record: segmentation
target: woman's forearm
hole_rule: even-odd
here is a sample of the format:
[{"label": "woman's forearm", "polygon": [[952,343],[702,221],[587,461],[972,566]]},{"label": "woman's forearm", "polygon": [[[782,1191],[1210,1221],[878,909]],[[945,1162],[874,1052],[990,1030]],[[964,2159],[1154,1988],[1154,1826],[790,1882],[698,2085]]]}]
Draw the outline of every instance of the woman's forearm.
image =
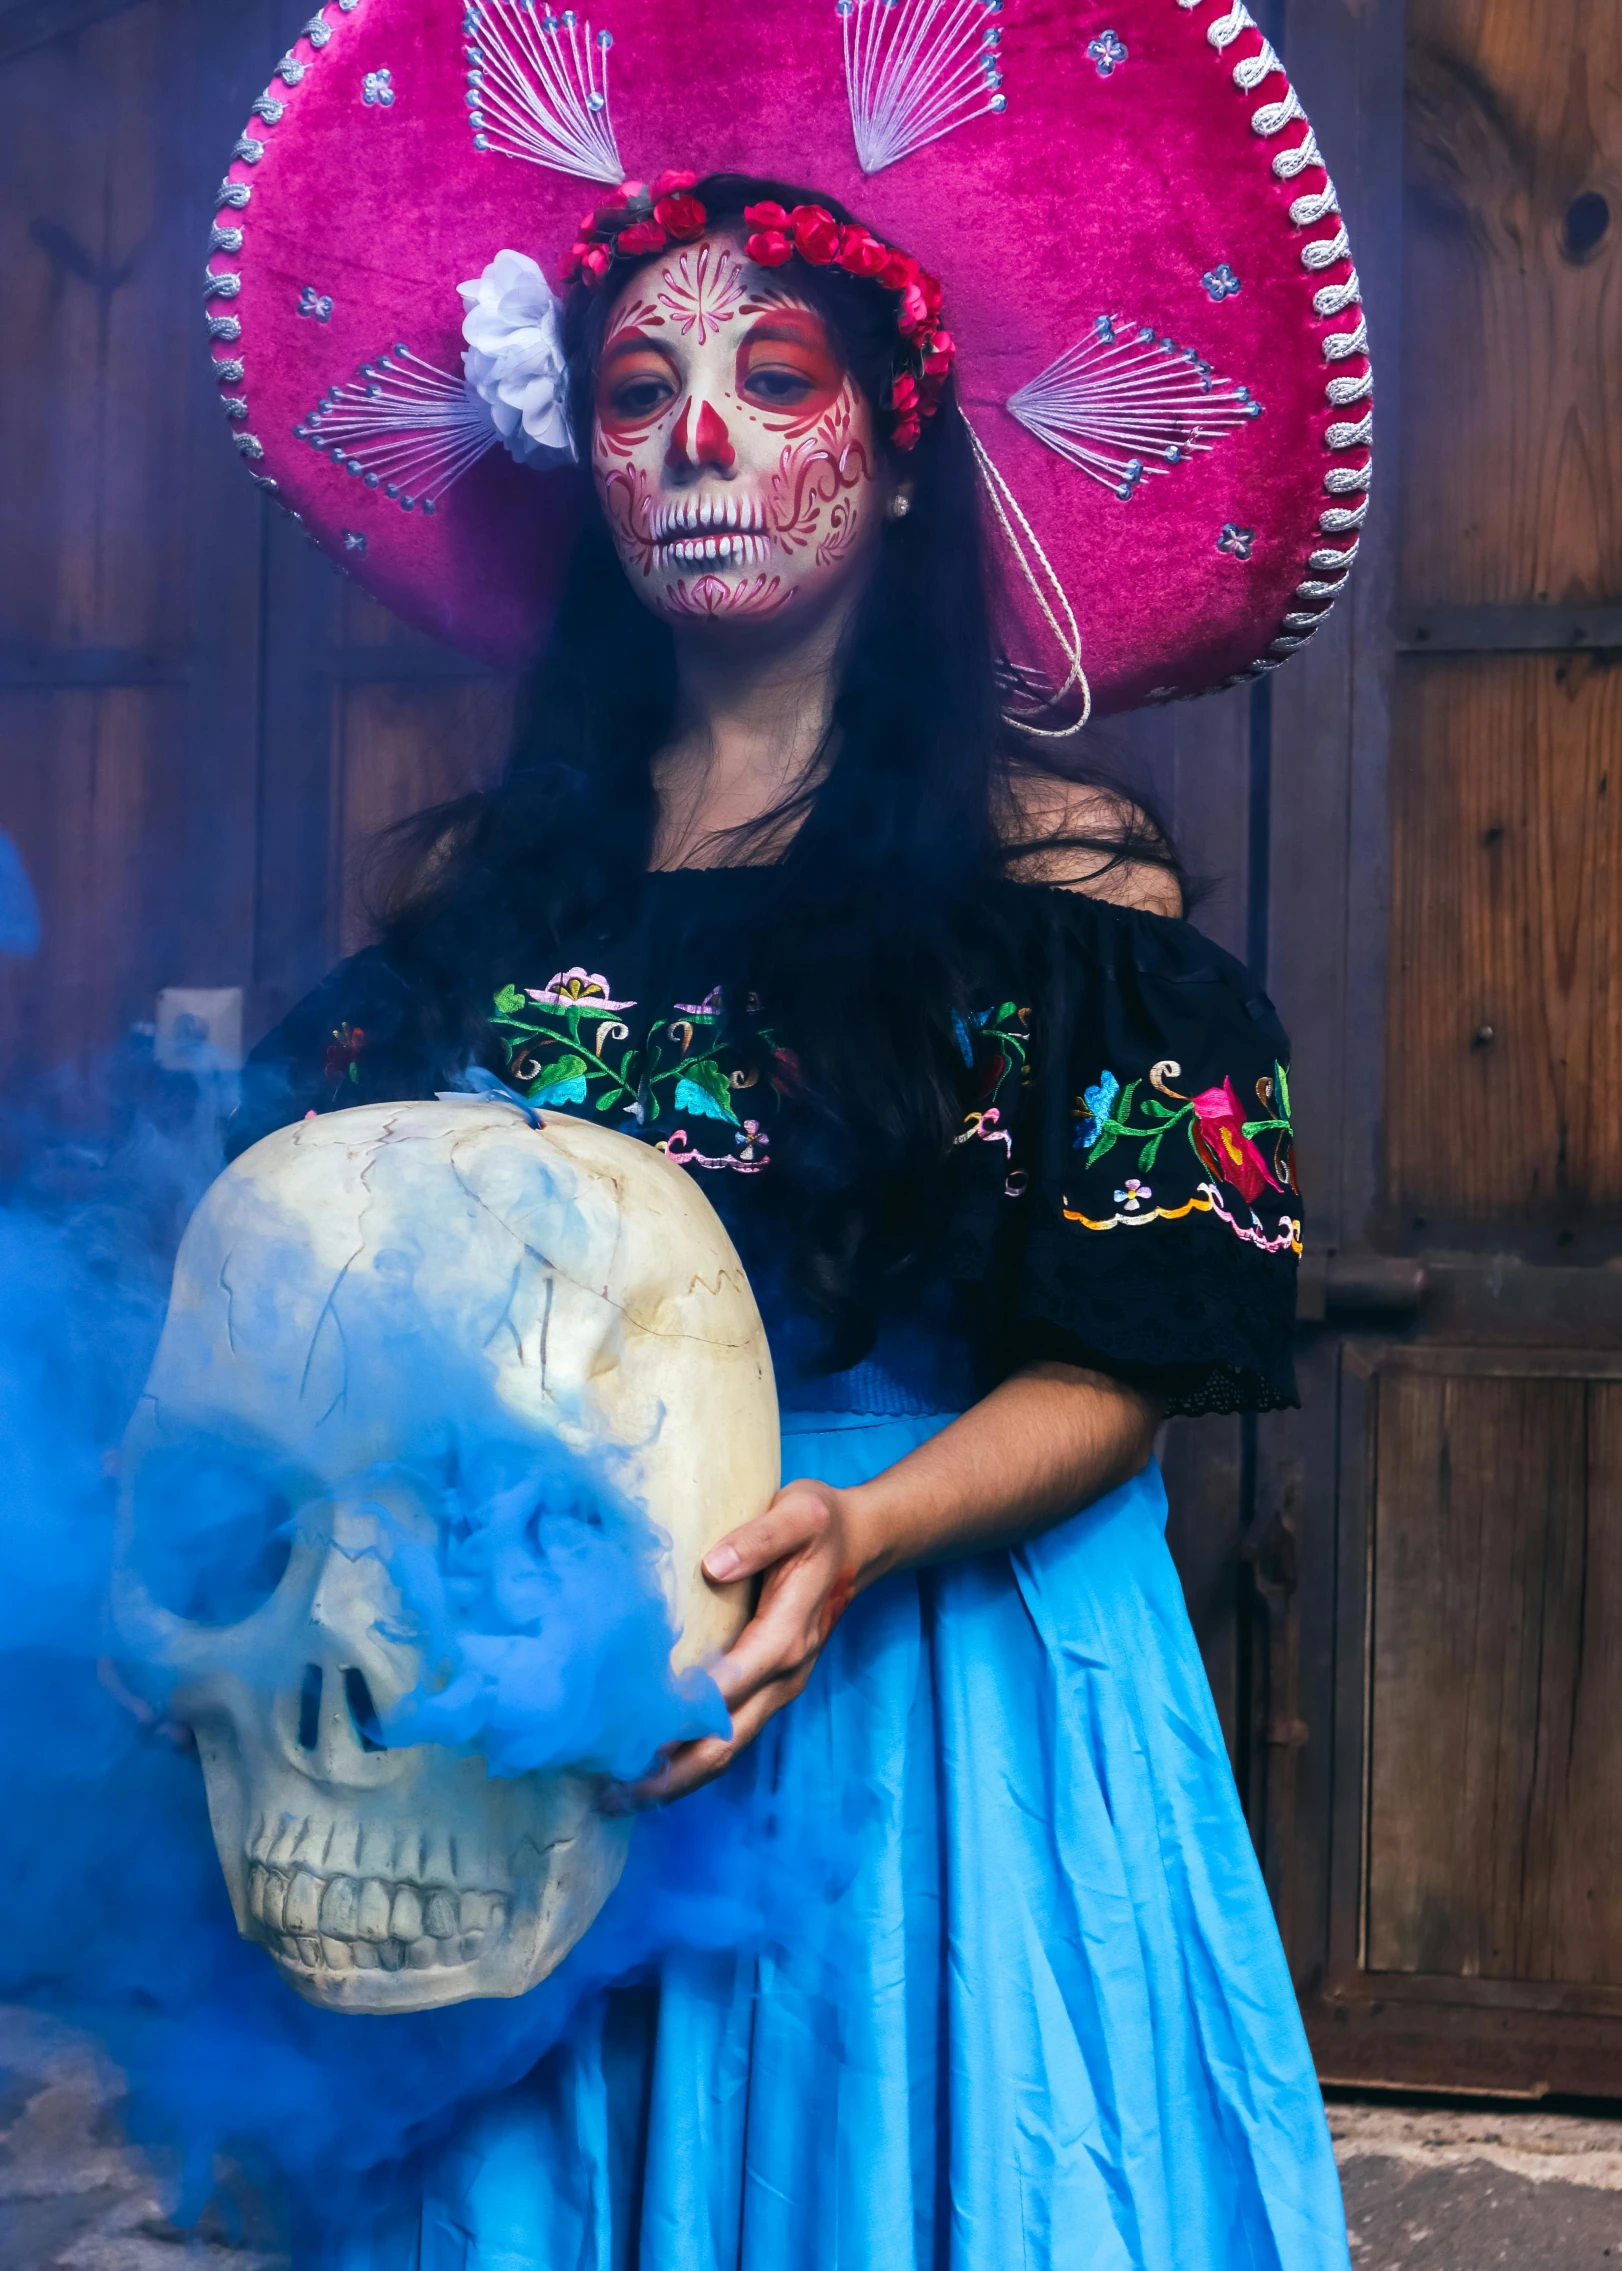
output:
[{"label": "woman's forearm", "polygon": [[1031,1535],[1131,1478],[1148,1462],[1163,1411],[1157,1401],[1102,1375],[1059,1363],[1042,1363],[1014,1376],[924,1444],[870,1482],[843,1493],[862,1555],[858,1588],[896,1568],[986,1550]]}]

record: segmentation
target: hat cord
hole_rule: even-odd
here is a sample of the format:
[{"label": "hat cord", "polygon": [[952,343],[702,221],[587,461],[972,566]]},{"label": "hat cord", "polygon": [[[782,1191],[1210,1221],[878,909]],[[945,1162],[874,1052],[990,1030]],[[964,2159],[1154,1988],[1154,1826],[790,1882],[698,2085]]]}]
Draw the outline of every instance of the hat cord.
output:
[{"label": "hat cord", "polygon": [[[1055,705],[1078,683],[1084,699],[1081,714],[1074,722],[1059,728],[1042,728],[1011,712],[1003,712],[1006,723],[1025,734],[1046,739],[1072,738],[1086,728],[1092,712],[1092,694],[1083,661],[1079,629],[1065,589],[1005,477],[990,456],[962,406],[958,407],[985,489],[1012,554],[1060,650],[1069,664],[1068,675],[1051,699]],[[1063,614],[1063,628],[1050,600],[1050,592]],[[1032,567],[1033,554],[1047,588]]]}]

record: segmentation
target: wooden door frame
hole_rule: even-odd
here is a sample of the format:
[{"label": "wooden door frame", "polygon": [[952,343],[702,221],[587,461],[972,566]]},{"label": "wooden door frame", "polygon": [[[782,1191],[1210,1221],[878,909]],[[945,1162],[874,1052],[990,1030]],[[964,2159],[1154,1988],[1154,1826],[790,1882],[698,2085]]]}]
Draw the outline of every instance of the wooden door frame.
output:
[{"label": "wooden door frame", "polygon": [[1320,634],[1265,686],[1269,743],[1264,971],[1292,1038],[1297,1124],[1307,1201],[1309,1256],[1303,1279],[1302,1410],[1270,1419],[1256,1430],[1248,1548],[1266,1607],[1265,1648],[1256,1667],[1250,1814],[1295,1979],[1310,2013],[1329,1971],[1331,1888],[1361,1857],[1335,1844],[1335,1797],[1342,1728],[1336,1709],[1338,1639],[1352,1629],[1341,1593],[1336,1501],[1344,1440],[1338,1388],[1340,1333],[1358,1308],[1408,1296],[1371,1240],[1380,1194],[1390,862],[1387,787],[1395,661],[1391,623],[1400,520],[1395,447],[1401,360],[1405,0],[1285,0],[1282,53],[1332,166],[1357,258],[1376,372],[1376,477],[1350,590]]},{"label": "wooden door frame", "polygon": [[1253,1561],[1279,1556],[1257,1669],[1250,1813],[1321,2075],[1327,2081],[1504,2093],[1613,2095],[1622,2054],[1622,1988],[1381,1973],[1366,1969],[1373,1526],[1380,1379],[1399,1372],[1519,1378],[1622,1378],[1622,1272],[1518,1265],[1501,1284],[1482,1258],[1422,1262],[1391,1251],[1384,1163],[1391,810],[1388,788],[1396,675],[1402,653],[1536,651],[1622,641],[1617,608],[1398,609],[1398,600],[1407,0],[1287,0],[1281,48],[1333,166],[1357,255],[1376,368],[1376,480],[1352,589],[1323,632],[1272,683],[1266,974],[1292,1037],[1308,1232],[1300,1349],[1303,1407],[1257,1429],[1250,1536]]}]

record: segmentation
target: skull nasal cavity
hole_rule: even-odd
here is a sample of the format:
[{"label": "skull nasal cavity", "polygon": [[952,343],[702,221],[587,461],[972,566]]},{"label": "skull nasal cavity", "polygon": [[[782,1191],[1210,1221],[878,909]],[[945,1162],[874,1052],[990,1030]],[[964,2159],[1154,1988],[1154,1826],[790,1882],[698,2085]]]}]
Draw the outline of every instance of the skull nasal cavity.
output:
[{"label": "skull nasal cavity", "polygon": [[346,1698],[352,1719],[365,1751],[376,1752],[385,1748],[378,1714],[364,1675],[356,1667],[345,1668],[343,1675]]},{"label": "skull nasal cavity", "polygon": [[318,1740],[323,1678],[321,1668],[311,1662],[305,1666],[301,1684],[298,1729],[299,1746],[307,1751],[315,1749]]},{"label": "skull nasal cavity", "polygon": [[719,413],[706,401],[698,405],[696,425],[692,421],[693,406],[690,399],[684,406],[672,434],[665,461],[672,470],[712,466],[723,471],[731,470],[736,460],[736,453],[730,441],[726,425]]}]

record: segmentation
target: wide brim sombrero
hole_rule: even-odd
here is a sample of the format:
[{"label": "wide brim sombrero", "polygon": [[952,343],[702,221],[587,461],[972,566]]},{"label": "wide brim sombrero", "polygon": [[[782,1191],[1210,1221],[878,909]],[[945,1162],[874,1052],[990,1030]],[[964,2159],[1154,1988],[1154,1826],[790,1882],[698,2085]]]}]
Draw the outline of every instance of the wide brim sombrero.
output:
[{"label": "wide brim sombrero", "polygon": [[1347,575],[1368,498],[1371,382],[1357,280],[1332,186],[1293,88],[1243,6],[1195,0],[704,0],[702,7],[601,0],[592,19],[519,0],[329,0],[277,68],[231,160],[211,243],[206,308],[225,410],[250,471],[387,604],[411,621],[501,668],[520,665],[542,636],[584,502],[577,470],[518,463],[471,419],[462,388],[462,283],[513,247],[553,277],[602,185],[675,167],[787,178],[838,201],[941,278],[961,404],[985,456],[989,525],[1011,546],[1009,660],[1050,684],[1063,679],[1072,614],[1096,711],[1205,690],[1279,662],[1314,632]]}]

